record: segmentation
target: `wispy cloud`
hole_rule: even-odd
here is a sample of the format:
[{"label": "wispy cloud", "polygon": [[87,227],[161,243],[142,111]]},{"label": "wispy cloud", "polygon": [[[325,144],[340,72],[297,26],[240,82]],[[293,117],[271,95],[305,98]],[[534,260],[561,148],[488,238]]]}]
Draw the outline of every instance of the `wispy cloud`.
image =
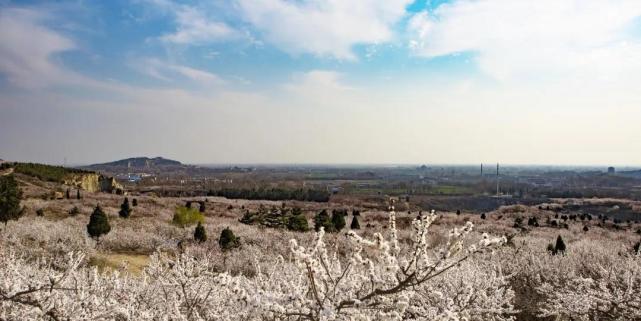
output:
[{"label": "wispy cloud", "polygon": [[221,85],[226,82],[219,76],[213,73],[198,69],[182,65],[170,63],[156,58],[137,59],[131,63],[132,67],[149,76],[168,82],[176,82],[186,80],[184,79],[190,80],[200,85],[206,86],[213,85]]},{"label": "wispy cloud", "polygon": [[394,36],[393,26],[405,15],[405,8],[412,0],[354,0],[350,1],[334,0],[287,1],[279,0],[238,0],[242,19],[246,20],[264,36],[265,40],[292,54],[310,53],[315,55],[348,60],[357,59],[352,48],[358,44],[372,44],[390,41]]},{"label": "wispy cloud", "polygon": [[486,0],[480,1],[456,0],[441,5],[432,12],[422,12],[413,16],[407,26],[412,38],[410,45],[415,54],[428,58],[465,52],[475,53],[480,69],[498,80],[507,80],[570,77],[596,78],[609,79],[619,77],[632,67],[633,73],[641,72],[641,62],[638,58],[641,53],[641,39],[631,37],[627,29],[635,20],[641,17],[641,2],[634,0],[616,0],[612,1],[590,0],[519,1],[503,0]]},{"label": "wispy cloud", "polygon": [[194,45],[203,44],[225,40],[238,37],[238,32],[223,22],[214,20],[210,17],[208,17],[200,10],[194,7],[183,5],[175,5],[173,9],[175,13],[176,31],[172,33],[161,36],[160,39],[169,43]]}]

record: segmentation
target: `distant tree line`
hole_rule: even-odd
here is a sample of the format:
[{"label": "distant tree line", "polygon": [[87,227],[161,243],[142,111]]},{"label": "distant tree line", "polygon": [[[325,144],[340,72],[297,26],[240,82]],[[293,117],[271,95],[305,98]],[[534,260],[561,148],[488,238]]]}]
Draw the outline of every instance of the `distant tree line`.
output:
[{"label": "distant tree line", "polygon": [[226,188],[215,191],[211,190],[208,192],[208,196],[218,196],[230,199],[264,200],[280,201],[285,200],[309,201],[318,202],[328,202],[330,197],[330,193],[324,190],[306,189],[284,189],[280,188],[258,189],[248,189]]},{"label": "distant tree line", "polygon": [[35,177],[41,180],[62,183],[69,174],[90,173],[94,172],[84,170],[64,167],[32,163],[2,163],[2,169],[14,168],[14,171],[22,174]]}]

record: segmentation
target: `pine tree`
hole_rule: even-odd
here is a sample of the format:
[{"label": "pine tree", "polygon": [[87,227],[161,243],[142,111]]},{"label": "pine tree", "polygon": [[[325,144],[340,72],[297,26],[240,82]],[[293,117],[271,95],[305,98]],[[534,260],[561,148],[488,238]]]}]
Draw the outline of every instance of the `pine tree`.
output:
[{"label": "pine tree", "polygon": [[22,192],[19,187],[18,184],[13,175],[8,175],[4,176],[0,176],[0,222],[4,222],[5,226],[9,220],[16,220],[23,214],[23,210],[20,206],[20,200],[22,196]]},{"label": "pine tree", "polygon": [[128,198],[126,196],[125,198],[122,204],[121,203],[121,208],[119,212],[119,216],[123,218],[127,218],[131,215],[131,211],[132,211],[130,207]]},{"label": "pine tree", "polygon": [[90,217],[90,220],[87,226],[87,232],[91,237],[98,238],[102,235],[109,233],[111,228],[109,223],[108,218],[99,205],[97,205]]},{"label": "pine tree", "polygon": [[66,199],[70,199],[70,189],[67,189],[65,193],[65,197]]},{"label": "pine tree", "polygon": [[307,219],[304,215],[300,214],[297,215],[293,215],[288,219],[287,224],[288,222],[287,227],[289,230],[298,231],[304,232],[309,230],[309,227]]},{"label": "pine tree", "polygon": [[350,229],[355,230],[360,229],[360,225],[358,220],[358,216],[353,216],[350,226]]},{"label": "pine tree", "polygon": [[235,236],[232,230],[228,227],[222,230],[218,243],[222,250],[225,251],[232,249],[239,246],[240,244],[240,238]]},{"label": "pine tree", "polygon": [[134,207],[138,206],[138,202],[136,198],[135,198],[133,199],[132,200],[132,206]]},{"label": "pine tree", "polygon": [[338,231],[342,230],[346,225],[345,218],[345,212],[340,210],[334,210],[332,213],[331,221],[334,226],[335,230]]},{"label": "pine tree", "polygon": [[315,231],[319,231],[322,226],[326,232],[333,232],[335,229],[334,225],[329,215],[325,209],[320,212],[314,217],[314,227]]},{"label": "pine tree", "polygon": [[206,231],[203,225],[199,222],[195,229],[194,234],[194,239],[199,242],[201,243],[206,241],[207,239]]},{"label": "pine tree", "polygon": [[200,211],[202,213],[204,213],[206,211],[205,202],[200,202],[199,212]]},{"label": "pine tree", "polygon": [[566,246],[561,236],[560,235],[557,237],[556,244],[554,250],[554,254],[563,253],[565,253],[566,249]]},{"label": "pine tree", "polygon": [[76,199],[79,199],[77,200],[81,199],[81,196],[80,189],[78,189],[76,195]]}]

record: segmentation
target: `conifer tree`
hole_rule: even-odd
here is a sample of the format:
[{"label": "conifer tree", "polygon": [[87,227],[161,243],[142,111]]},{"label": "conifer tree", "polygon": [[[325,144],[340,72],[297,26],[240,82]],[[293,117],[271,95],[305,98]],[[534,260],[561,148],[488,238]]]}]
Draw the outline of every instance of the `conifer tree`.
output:
[{"label": "conifer tree", "polygon": [[5,226],[9,220],[16,220],[23,214],[23,210],[20,206],[20,201],[22,196],[22,192],[19,187],[18,184],[13,175],[8,175],[4,176],[0,176],[0,222],[4,222]]},{"label": "conifer tree", "polygon": [[131,211],[132,211],[130,207],[128,198],[126,196],[125,198],[122,204],[121,203],[121,208],[119,212],[119,216],[123,218],[127,218],[131,215]]},{"label": "conifer tree", "polygon": [[309,230],[309,227],[307,219],[304,215],[300,214],[296,215],[293,215],[288,219],[287,223],[287,227],[289,230],[298,231],[304,232]]},{"label": "conifer tree", "polygon": [[194,231],[194,239],[199,242],[201,243],[206,241],[207,239],[206,231],[203,225],[199,222]]},{"label": "conifer tree", "polygon": [[76,195],[76,199],[79,199],[77,200],[81,199],[81,196],[80,189],[78,189]]},{"label": "conifer tree", "polygon": [[354,230],[359,229],[360,229],[360,225],[358,220],[358,216],[353,216],[350,226],[350,229]]},{"label": "conifer tree", "polygon": [[342,230],[346,225],[345,218],[345,212],[340,210],[334,210],[332,213],[331,221],[334,226],[335,230],[338,231]]},{"label": "conifer tree", "polygon": [[111,228],[109,223],[108,218],[99,205],[97,205],[90,217],[90,220],[87,226],[87,232],[91,237],[98,238],[102,235],[109,233]]},{"label": "conifer tree", "polygon": [[65,197],[66,199],[70,199],[70,189],[68,188],[65,193]]},{"label": "conifer tree", "polygon": [[206,211],[205,202],[200,202],[199,212],[204,213]]},{"label": "conifer tree", "polygon": [[333,232],[335,229],[334,225],[328,213],[327,214],[327,210],[323,209],[322,211],[317,214],[314,218],[314,227],[315,231],[319,231],[322,226],[326,232]]},{"label": "conifer tree", "polygon": [[219,240],[219,245],[223,251],[226,251],[234,248],[239,246],[240,244],[240,238],[235,236],[232,230],[227,227],[221,232],[221,234]]},{"label": "conifer tree", "polygon": [[566,250],[566,246],[561,236],[560,235],[557,237],[556,244],[554,250],[555,254],[561,253],[564,254]]},{"label": "conifer tree", "polygon": [[633,248],[635,254],[640,254],[641,252],[641,241],[640,241],[636,243]]}]

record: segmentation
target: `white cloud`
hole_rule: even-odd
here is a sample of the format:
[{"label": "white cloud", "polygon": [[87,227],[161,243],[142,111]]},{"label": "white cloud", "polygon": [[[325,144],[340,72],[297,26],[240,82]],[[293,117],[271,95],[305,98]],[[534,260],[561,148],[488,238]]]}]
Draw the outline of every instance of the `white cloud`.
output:
[{"label": "white cloud", "polygon": [[231,39],[238,36],[237,32],[232,28],[223,22],[213,20],[205,15],[202,11],[194,7],[183,5],[174,5],[173,11],[175,12],[177,29],[174,33],[163,35],[160,40],[172,43],[196,45]]},{"label": "white cloud", "polygon": [[327,56],[351,60],[356,58],[352,46],[359,44],[373,44],[391,41],[393,37],[393,27],[405,14],[405,8],[412,0],[317,0],[295,1],[273,0],[238,0],[241,13],[244,19],[250,23],[262,33],[267,41],[280,47],[291,54],[309,53],[320,56]]},{"label": "white cloud", "polygon": [[221,85],[226,82],[216,74],[190,67],[171,63],[154,58],[148,58],[133,62],[132,64],[134,68],[152,77],[168,82],[179,81],[186,78],[187,79],[195,82],[200,85]]},{"label": "white cloud", "polygon": [[0,73],[4,73],[11,84],[26,88],[35,88],[42,87],[63,79],[75,78],[75,76],[69,73],[52,61],[55,54],[75,49],[75,43],[67,38],[42,26],[43,22],[50,17],[34,10],[13,8],[3,8],[0,12]]},{"label": "white cloud", "polygon": [[641,60],[637,58],[641,53],[640,39],[633,37],[628,29],[641,15],[641,2],[637,0],[553,0],[531,1],[495,0],[457,0],[451,3],[441,5],[432,12],[421,12],[411,18],[408,27],[413,36],[410,46],[418,56],[432,57],[467,52],[475,53],[478,64],[483,71],[499,80],[529,79],[575,77],[608,81],[630,77],[636,77],[641,69]]}]

